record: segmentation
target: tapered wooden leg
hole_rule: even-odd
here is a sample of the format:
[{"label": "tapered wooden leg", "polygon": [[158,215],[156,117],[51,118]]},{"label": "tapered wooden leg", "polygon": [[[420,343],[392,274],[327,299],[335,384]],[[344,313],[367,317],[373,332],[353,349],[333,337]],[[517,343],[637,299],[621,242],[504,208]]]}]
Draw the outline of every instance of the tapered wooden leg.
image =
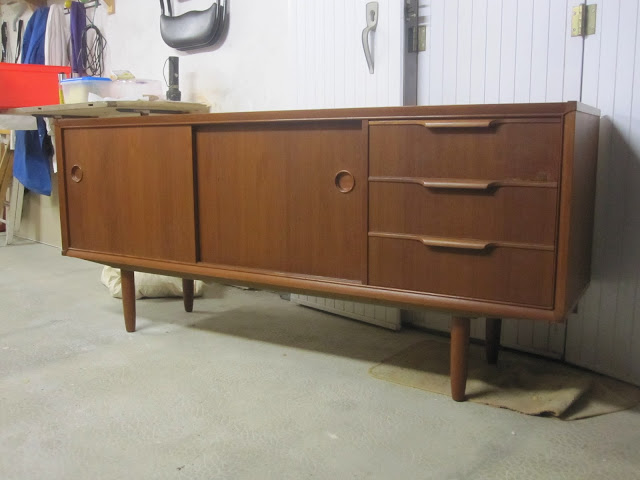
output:
[{"label": "tapered wooden leg", "polygon": [[134,271],[126,270],[121,269],[121,281],[122,293],[123,307],[126,331],[129,332],[135,332],[136,326],[136,314],[135,291]]},{"label": "tapered wooden leg", "polygon": [[190,279],[182,279],[183,295],[184,307],[186,312],[192,312],[193,308],[194,294],[194,280]]},{"label": "tapered wooden leg", "polygon": [[465,397],[466,382],[467,378],[468,350],[470,334],[470,319],[467,317],[461,317],[453,316],[451,328],[450,363],[450,371],[451,391],[452,399],[458,402],[464,401]]},{"label": "tapered wooden leg", "polygon": [[487,361],[490,364],[495,364],[497,363],[500,346],[501,329],[502,319],[500,318],[486,318],[485,342],[485,346]]}]

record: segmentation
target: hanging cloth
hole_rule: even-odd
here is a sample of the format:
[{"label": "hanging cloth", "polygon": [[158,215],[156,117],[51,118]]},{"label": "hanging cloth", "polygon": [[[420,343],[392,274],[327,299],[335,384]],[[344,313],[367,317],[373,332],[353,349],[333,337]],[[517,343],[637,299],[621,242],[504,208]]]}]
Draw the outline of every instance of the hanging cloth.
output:
[{"label": "hanging cloth", "polygon": [[67,47],[70,39],[70,31],[66,24],[63,5],[57,4],[51,5],[47,22],[45,40],[45,65],[68,66],[70,61]]},{"label": "hanging cloth", "polygon": [[80,76],[85,76],[85,70],[86,60],[84,57],[84,50],[82,47],[82,38],[86,25],[86,9],[83,3],[79,2],[72,2],[70,9],[70,30],[72,51],[71,60],[72,71]]},{"label": "hanging cloth", "polygon": [[22,34],[24,23],[22,19],[20,19],[18,23],[17,37],[16,48],[16,54],[15,58],[14,63],[18,63],[18,62],[20,58],[22,46]]},{"label": "hanging cloth", "polygon": [[43,7],[34,11],[27,24],[24,34],[22,58],[22,63],[39,64],[44,64],[45,59],[44,38],[45,40],[46,27],[49,11],[49,7]]},{"label": "hanging cloth", "polygon": [[1,47],[2,49],[0,58],[0,62],[6,62],[8,54],[7,52],[8,44],[8,27],[7,22],[3,22],[0,28],[1,34],[1,40],[2,44]]},{"label": "hanging cloth", "polygon": [[[37,118],[37,130],[25,131],[16,131],[16,140],[13,171],[15,177],[28,189],[40,194],[47,195],[51,194],[50,158],[52,150],[51,140],[46,131],[46,126],[43,118]],[[44,7],[36,10],[28,22],[24,34],[22,57],[22,64],[44,64],[45,52],[44,43],[49,7]]]}]

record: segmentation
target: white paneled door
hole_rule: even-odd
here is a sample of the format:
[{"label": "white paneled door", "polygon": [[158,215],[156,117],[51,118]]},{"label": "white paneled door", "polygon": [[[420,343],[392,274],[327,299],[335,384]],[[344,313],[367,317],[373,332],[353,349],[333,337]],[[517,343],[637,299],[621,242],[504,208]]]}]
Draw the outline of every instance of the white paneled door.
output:
[{"label": "white paneled door", "polygon": [[[427,49],[418,55],[418,103],[424,105],[554,102],[580,99],[582,59],[584,41],[582,37],[571,37],[571,21],[572,7],[580,2],[574,0],[421,0],[419,15],[427,27]],[[550,324],[520,320],[504,319],[502,331],[502,345],[558,358],[564,355],[565,325]],[[409,312],[409,320],[430,328],[448,331],[449,325],[448,317],[438,314]],[[473,323],[472,336],[484,339],[484,321],[478,321]]]}]

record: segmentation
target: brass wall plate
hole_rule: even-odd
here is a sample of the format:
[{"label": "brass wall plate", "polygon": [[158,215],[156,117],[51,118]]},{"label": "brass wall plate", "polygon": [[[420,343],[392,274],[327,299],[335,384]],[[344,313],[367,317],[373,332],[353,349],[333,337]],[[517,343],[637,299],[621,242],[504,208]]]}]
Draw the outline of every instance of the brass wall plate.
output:
[{"label": "brass wall plate", "polygon": [[587,5],[587,14],[585,31],[585,35],[591,35],[596,33],[596,28],[597,8],[597,4]]},{"label": "brass wall plate", "polygon": [[426,51],[426,36],[427,26],[425,25],[419,25],[418,28],[418,51]]}]

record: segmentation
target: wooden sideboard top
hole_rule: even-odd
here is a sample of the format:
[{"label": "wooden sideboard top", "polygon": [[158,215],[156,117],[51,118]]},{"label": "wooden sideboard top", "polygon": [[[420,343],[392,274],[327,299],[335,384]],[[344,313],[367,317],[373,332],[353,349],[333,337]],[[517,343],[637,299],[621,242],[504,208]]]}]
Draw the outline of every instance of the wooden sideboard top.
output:
[{"label": "wooden sideboard top", "polygon": [[468,117],[489,117],[493,116],[508,117],[560,117],[572,112],[579,112],[599,116],[600,110],[575,101],[559,103],[494,104],[482,105],[452,105],[352,108],[247,112],[207,113],[172,115],[87,119],[62,119],[58,122],[61,127],[66,128],[113,125],[174,125],[187,124],[191,125],[223,123],[243,123],[275,121],[372,120],[425,117],[452,118],[461,116]]}]

